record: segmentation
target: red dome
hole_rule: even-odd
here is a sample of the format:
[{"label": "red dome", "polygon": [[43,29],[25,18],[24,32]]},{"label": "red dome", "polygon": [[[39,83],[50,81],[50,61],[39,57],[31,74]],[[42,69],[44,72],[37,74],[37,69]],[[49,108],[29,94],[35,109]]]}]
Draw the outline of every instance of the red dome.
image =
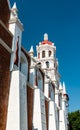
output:
[{"label": "red dome", "polygon": [[48,41],[49,40],[45,40],[41,42],[41,44],[45,44],[52,45],[52,42]]}]

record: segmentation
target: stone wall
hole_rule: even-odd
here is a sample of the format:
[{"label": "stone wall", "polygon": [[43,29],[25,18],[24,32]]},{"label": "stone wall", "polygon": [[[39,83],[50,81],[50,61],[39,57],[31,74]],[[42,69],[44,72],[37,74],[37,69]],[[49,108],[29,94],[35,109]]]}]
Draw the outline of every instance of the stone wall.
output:
[{"label": "stone wall", "polygon": [[0,130],[5,130],[6,126],[7,113],[8,103],[9,92],[10,80],[10,70],[9,72],[10,66],[10,54],[6,51],[4,47],[1,46],[1,43],[0,45]]},{"label": "stone wall", "polygon": [[[1,42],[0,44],[0,130],[6,130],[6,123],[7,115],[8,101],[9,95],[10,79],[10,58],[11,54],[6,50],[4,46],[1,45]],[[5,26],[5,25],[7,26],[9,15],[8,17],[9,13],[8,11],[8,15],[6,11],[8,10],[8,7],[5,7],[4,4],[8,4],[6,2],[6,0],[1,0],[0,3],[0,20],[1,20],[5,23],[3,23],[0,21],[0,39],[4,41],[2,42],[5,42],[7,45],[8,46],[11,48],[12,44],[12,36],[8,30]],[[2,10],[1,12],[2,8],[5,8],[3,11]],[[1,7],[2,3],[3,5],[3,7]]]},{"label": "stone wall", "polygon": [[12,47],[12,35],[2,22],[0,22],[0,37],[11,49]]},{"label": "stone wall", "polygon": [[8,28],[8,25],[10,14],[9,6],[7,0],[0,0],[0,19]]}]

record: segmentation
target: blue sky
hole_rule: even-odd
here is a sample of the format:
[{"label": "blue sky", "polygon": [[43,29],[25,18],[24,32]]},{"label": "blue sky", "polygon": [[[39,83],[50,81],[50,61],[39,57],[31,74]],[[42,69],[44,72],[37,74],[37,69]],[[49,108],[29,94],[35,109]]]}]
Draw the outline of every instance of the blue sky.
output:
[{"label": "blue sky", "polygon": [[70,98],[69,103],[69,112],[74,111],[78,109],[80,109],[80,0],[23,0],[10,0],[11,6],[12,6],[14,2],[16,2],[19,13],[19,17],[24,26],[24,30],[22,40],[22,45],[27,49],[25,50],[29,50],[31,45],[34,45],[34,50],[36,50],[36,46],[39,42],[43,40],[43,35],[45,32],[48,33],[49,37],[49,40],[55,43],[55,45],[57,48],[57,57],[59,61],[59,71],[61,76],[61,80],[62,82],[65,81],[66,86],[69,97]]}]

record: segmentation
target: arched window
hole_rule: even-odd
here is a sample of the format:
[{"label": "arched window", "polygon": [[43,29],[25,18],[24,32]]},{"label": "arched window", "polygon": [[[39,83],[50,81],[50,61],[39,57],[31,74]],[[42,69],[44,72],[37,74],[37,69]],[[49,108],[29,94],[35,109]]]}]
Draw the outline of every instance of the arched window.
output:
[{"label": "arched window", "polygon": [[52,98],[50,99],[54,101],[55,97],[55,94],[53,86],[50,84],[49,85],[49,97]]},{"label": "arched window", "polygon": [[45,51],[42,51],[42,58],[46,57],[45,56]]},{"label": "arched window", "polygon": [[49,58],[51,55],[51,51],[49,49]]},{"label": "arched window", "polygon": [[49,62],[47,60],[46,65],[46,67],[49,68]]},{"label": "arched window", "polygon": [[60,93],[59,98],[59,105],[62,109],[62,95]]}]

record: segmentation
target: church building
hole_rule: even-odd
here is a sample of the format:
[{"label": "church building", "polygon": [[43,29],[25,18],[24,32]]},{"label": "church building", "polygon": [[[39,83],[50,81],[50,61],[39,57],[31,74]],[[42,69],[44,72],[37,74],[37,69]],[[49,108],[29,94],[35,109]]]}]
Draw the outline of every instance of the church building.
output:
[{"label": "church building", "polygon": [[22,40],[23,25],[20,20],[18,16],[18,10],[15,2],[12,8],[11,8],[9,0],[1,0],[0,3],[0,130],[68,130],[68,102],[69,98],[67,93],[66,91],[65,82],[61,83],[60,80],[60,75],[58,69],[58,60],[56,56],[56,47],[53,42],[48,40],[48,35],[46,32],[44,35],[43,41],[39,42],[36,47],[37,55],[35,58],[34,54],[34,50],[32,45],[29,52],[22,47],[22,43],[21,38]]}]

